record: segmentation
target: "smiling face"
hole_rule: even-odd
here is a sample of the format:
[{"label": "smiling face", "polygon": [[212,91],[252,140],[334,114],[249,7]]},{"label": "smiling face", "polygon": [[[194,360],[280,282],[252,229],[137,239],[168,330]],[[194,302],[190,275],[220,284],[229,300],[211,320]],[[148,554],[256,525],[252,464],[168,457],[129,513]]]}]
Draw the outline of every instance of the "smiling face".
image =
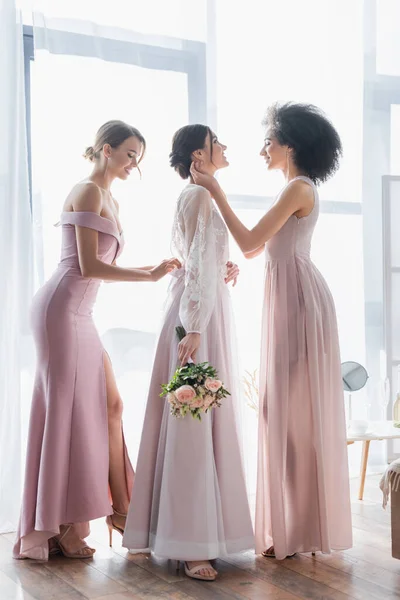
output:
[{"label": "smiling face", "polygon": [[117,147],[113,148],[108,144],[105,145],[103,149],[104,154],[107,159],[108,169],[111,172],[119,179],[126,180],[130,175],[132,170],[136,168],[143,152],[143,145],[135,135],[128,138]]},{"label": "smiling face", "polygon": [[206,136],[204,148],[194,151],[192,156],[193,160],[202,160],[202,167],[204,170],[213,174],[217,170],[228,167],[229,163],[225,155],[225,153],[227,146],[221,143],[213,132],[212,132]]},{"label": "smiling face", "polygon": [[265,160],[268,169],[278,169],[284,171],[287,169],[290,150],[287,145],[280,145],[278,141],[269,130],[267,130],[263,148],[261,149],[260,154]]}]

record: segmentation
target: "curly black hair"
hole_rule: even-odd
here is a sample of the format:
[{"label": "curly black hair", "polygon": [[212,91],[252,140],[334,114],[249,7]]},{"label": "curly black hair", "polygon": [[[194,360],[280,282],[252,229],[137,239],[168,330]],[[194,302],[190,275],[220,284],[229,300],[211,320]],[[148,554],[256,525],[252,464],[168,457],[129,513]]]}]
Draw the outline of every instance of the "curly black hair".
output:
[{"label": "curly black hair", "polygon": [[288,102],[284,104],[276,103],[268,108],[263,124],[269,131],[269,137],[274,137],[280,145],[286,145],[293,150],[293,161],[301,173],[307,176],[317,185],[325,181],[337,171],[342,153],[342,144],[338,133],[326,116],[320,109],[313,105]]},{"label": "curly black hair", "polygon": [[[192,161],[192,153],[197,150],[204,148],[208,135],[211,143],[212,131],[208,126],[201,124],[191,124],[180,128],[174,135],[172,143],[172,150],[169,156],[170,160],[170,164],[180,176],[183,180],[190,177],[190,168]],[[212,144],[210,143],[211,160],[212,158]]]}]

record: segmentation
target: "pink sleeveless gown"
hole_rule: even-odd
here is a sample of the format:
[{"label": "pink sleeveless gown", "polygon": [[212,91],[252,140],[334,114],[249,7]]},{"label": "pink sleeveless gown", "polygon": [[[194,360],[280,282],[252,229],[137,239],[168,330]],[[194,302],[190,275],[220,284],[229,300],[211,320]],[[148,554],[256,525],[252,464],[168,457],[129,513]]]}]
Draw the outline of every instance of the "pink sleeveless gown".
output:
[{"label": "pink sleeveless gown", "polygon": [[[92,312],[101,280],[84,278],[80,272],[75,232],[75,224],[98,231],[98,257],[110,265],[123,248],[123,236],[112,221],[90,212],[64,212],[61,217],[62,233],[61,261],[53,275],[38,292],[33,300],[31,318],[37,353],[37,370],[34,385],[27,450],[25,482],[19,527],[14,552],[15,558],[31,558],[44,560],[48,559],[48,539],[59,533],[60,524],[76,523],[82,539],[89,534],[89,521],[112,513],[108,482],[109,457],[106,386],[104,366],[104,349],[92,318]],[[133,471],[125,447],[125,464],[127,488],[130,494],[133,483]]]},{"label": "pink sleeveless gown", "polygon": [[352,546],[350,499],[344,404],[340,365],[340,355],[336,317],[333,299],[325,281],[310,259],[311,238],[318,218],[319,202],[317,189],[308,178],[299,176],[314,188],[315,204],[309,216],[299,219],[293,215],[266,246],[265,287],[262,330],[262,350],[260,372],[260,392],[258,470],[256,512],[256,552],[260,553],[273,545],[278,560],[296,552],[343,550]]}]

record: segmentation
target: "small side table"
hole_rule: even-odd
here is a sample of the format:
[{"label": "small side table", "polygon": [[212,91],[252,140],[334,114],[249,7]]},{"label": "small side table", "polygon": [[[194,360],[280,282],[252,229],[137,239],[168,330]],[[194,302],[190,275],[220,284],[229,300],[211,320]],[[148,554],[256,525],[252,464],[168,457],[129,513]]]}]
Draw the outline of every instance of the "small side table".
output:
[{"label": "small side table", "polygon": [[400,428],[394,428],[394,421],[378,421],[369,423],[370,431],[363,435],[354,434],[348,431],[347,440],[347,445],[350,445],[356,442],[361,441],[363,444],[361,465],[360,474],[360,483],[358,499],[363,500],[364,491],[370,443],[372,441],[379,441],[389,439],[400,439]]}]

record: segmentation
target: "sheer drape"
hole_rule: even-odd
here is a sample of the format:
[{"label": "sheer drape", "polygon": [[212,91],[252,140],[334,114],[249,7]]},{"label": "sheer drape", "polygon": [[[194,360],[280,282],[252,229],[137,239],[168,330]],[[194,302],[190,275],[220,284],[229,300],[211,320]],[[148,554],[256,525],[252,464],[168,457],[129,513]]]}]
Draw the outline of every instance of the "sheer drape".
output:
[{"label": "sheer drape", "polygon": [[25,418],[20,409],[24,403],[27,376],[33,365],[33,356],[28,324],[28,305],[32,296],[32,233],[29,192],[24,81],[24,53],[21,15],[15,0],[0,0],[0,71],[3,83],[0,98],[0,137],[4,149],[0,163],[0,278],[1,282],[0,305],[0,333],[1,337],[0,354],[0,533],[14,530],[17,524],[20,500],[23,432]]}]

